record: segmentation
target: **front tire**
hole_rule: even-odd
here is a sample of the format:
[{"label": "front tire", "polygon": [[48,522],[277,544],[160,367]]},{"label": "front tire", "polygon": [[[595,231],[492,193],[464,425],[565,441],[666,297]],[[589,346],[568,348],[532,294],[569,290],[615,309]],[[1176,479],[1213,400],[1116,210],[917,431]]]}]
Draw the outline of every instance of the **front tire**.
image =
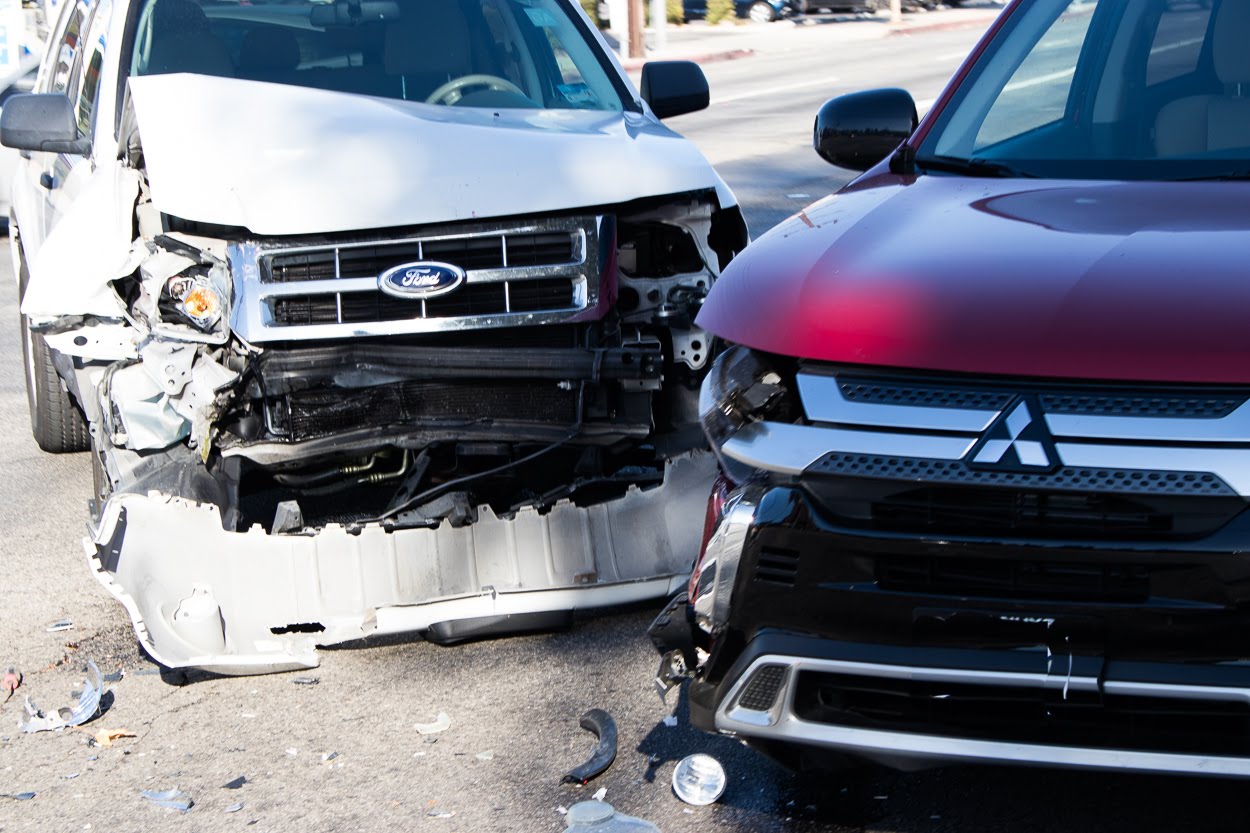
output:
[{"label": "front tire", "polygon": [[[49,348],[41,334],[31,332],[27,316],[19,315],[19,324],[21,331],[23,360],[32,434],[37,444],[42,450],[52,453],[72,453],[87,450],[90,446],[90,435],[85,418],[63,386],[55,368]],[[20,263],[19,290],[24,294],[29,277],[24,259]]]},{"label": "front tire", "polygon": [[759,0],[752,4],[749,10],[749,17],[753,22],[762,23],[769,23],[775,21],[777,16],[775,9],[769,3]]}]

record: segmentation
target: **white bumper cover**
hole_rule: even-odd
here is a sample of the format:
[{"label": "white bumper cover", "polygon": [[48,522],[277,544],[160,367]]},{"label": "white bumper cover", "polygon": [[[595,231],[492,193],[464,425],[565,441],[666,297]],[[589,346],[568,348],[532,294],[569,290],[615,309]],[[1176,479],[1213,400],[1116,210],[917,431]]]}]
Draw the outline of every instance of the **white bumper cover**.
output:
[{"label": "white bumper cover", "polygon": [[716,464],[708,453],[700,453],[669,463],[663,485],[645,492],[634,489],[618,500],[582,509],[564,501],[543,514],[529,508],[504,521],[484,507],[477,523],[462,528],[414,529],[390,532],[373,525],[353,534],[340,526],[328,526],[314,535],[269,535],[259,528],[239,533],[223,532],[217,507],[159,494],[114,496],[105,506],[99,525],[83,542],[94,574],[129,611],[141,644],[158,662],[169,667],[195,667],[226,674],[250,674],[314,667],[319,661],[314,647],[341,643],[372,635],[421,631],[436,623],[509,614],[585,609],[665,597],[677,591],[685,579],[698,548],[704,507]]}]

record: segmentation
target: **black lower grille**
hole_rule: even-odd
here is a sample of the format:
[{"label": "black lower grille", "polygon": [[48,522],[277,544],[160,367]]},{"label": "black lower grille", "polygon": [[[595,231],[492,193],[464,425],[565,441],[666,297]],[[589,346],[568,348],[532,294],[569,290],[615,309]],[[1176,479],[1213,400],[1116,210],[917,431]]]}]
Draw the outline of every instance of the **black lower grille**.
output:
[{"label": "black lower grille", "polygon": [[875,559],[877,585],[884,589],[897,592],[968,597],[1014,599],[1041,599],[1067,601],[1094,601],[1110,603],[1139,603],[1148,600],[1151,590],[1151,568],[1133,565],[1024,561],[1013,558],[975,558],[908,556],[880,556]]},{"label": "black lower grille", "polygon": [[797,680],[794,709],[801,719],[821,723],[1022,743],[1039,743],[1204,754],[1250,754],[1250,705],[1239,702],[1114,695],[1019,686],[994,686],[933,682],[821,672],[801,672]]},{"label": "black lower grille", "polygon": [[577,416],[577,392],[527,383],[483,385],[477,384],[448,384],[432,382],[408,382],[363,389],[294,394],[288,397],[290,437],[297,441],[319,437],[356,429],[442,420],[465,420],[485,424],[492,420],[567,425],[575,424]]},{"label": "black lower grille", "polygon": [[[425,300],[425,318],[446,318],[569,309],[575,306],[574,282],[567,278],[549,278],[510,282],[507,287],[502,283],[470,283],[446,295]],[[280,296],[270,300],[273,325],[290,326],[347,323],[364,323],[422,319],[422,301],[398,298],[376,291]]]},{"label": "black lower grille", "polygon": [[909,488],[900,482],[846,478],[806,477],[804,488],[831,518],[844,525],[899,533],[979,537],[1078,540],[1171,540],[1194,539],[1215,533],[1246,509],[1246,500],[1234,495],[1197,496],[1164,494],[1118,495],[1095,491],[1053,491],[1025,488],[985,488],[937,484]]},{"label": "black lower grille", "polygon": [[738,701],[738,705],[742,708],[757,711],[769,711],[773,706],[785,676],[786,666],[780,665],[764,665],[755,671]]},{"label": "black lower grille", "polygon": [[755,576],[757,581],[789,587],[793,587],[796,581],[799,561],[799,552],[766,547],[761,549],[758,557]]}]

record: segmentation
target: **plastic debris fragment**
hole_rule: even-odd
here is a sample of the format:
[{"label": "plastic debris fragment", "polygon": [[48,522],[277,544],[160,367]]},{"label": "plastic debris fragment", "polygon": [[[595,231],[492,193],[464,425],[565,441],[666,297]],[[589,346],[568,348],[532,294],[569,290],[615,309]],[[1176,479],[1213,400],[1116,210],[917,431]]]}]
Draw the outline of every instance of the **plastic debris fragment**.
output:
[{"label": "plastic debris fragment", "polygon": [[81,774],[77,772],[72,773],[64,774],[63,778],[66,780],[70,780],[78,778]]},{"label": "plastic debris fragment", "polygon": [[562,783],[584,784],[606,770],[614,761],[617,750],[617,728],[615,722],[609,713],[601,709],[591,709],[581,716],[579,725],[596,736],[599,742],[591,756],[586,762],[567,773],[562,779]]},{"label": "plastic debris fragment", "polygon": [[136,733],[127,729],[102,729],[93,736],[94,741],[98,746],[106,748],[111,747],[115,741],[124,738],[133,738],[137,737]]},{"label": "plastic debris fragment", "polygon": [[455,811],[446,811],[436,808],[432,808],[427,812],[427,816],[433,818],[451,818],[455,816]]},{"label": "plastic debris fragment", "polygon": [[65,618],[53,622],[48,625],[45,630],[49,633],[61,632],[73,629],[74,623],[71,619]]},{"label": "plastic debris fragment", "polygon": [[183,813],[188,812],[194,805],[192,798],[186,793],[176,788],[164,791],[144,790],[140,791],[140,795],[152,804],[158,806],[177,810]]},{"label": "plastic debris fragment", "polygon": [[90,675],[85,682],[77,703],[72,707],[63,707],[52,713],[45,715],[28,696],[24,706],[27,718],[19,723],[23,732],[30,733],[60,729],[70,726],[82,725],[96,716],[99,712],[103,691],[100,671],[93,661],[88,661]]},{"label": "plastic debris fragment", "polygon": [[36,797],[37,793],[33,792],[23,792],[19,793],[0,793],[0,798],[6,798],[14,800],[23,801],[31,800]]},{"label": "plastic debris fragment", "polygon": [[494,756],[493,750],[484,750],[484,751],[476,753],[475,757],[479,760],[486,761],[493,760]]},{"label": "plastic debris fragment", "polygon": [[718,800],[724,792],[727,782],[725,771],[719,761],[707,754],[698,753],[683,758],[674,770],[672,783],[675,794],[685,803],[697,806],[708,805]]},{"label": "plastic debris fragment", "polygon": [[224,809],[224,813],[235,813],[241,811],[244,807],[244,802],[237,802],[230,805]]},{"label": "plastic debris fragment", "polygon": [[321,760],[324,762],[328,762],[333,760],[339,757],[339,753],[335,751],[330,752],[321,754]]},{"label": "plastic debris fragment", "polygon": [[420,735],[430,735],[443,732],[450,728],[450,718],[446,713],[440,712],[434,721],[429,723],[418,723],[414,724],[414,728]]},{"label": "plastic debris fragment", "polygon": [[249,782],[245,776],[240,776],[222,785],[222,789],[236,790],[242,788],[242,786]]},{"label": "plastic debris fragment", "polygon": [[296,685],[311,686],[317,685],[320,683],[320,679],[316,677],[297,677],[292,679],[292,683]]},{"label": "plastic debris fragment", "polygon": [[5,692],[4,702],[7,702],[21,684],[23,678],[21,673],[15,667],[9,667],[0,681],[0,690]]},{"label": "plastic debris fragment", "polygon": [[606,787],[600,787],[592,796],[592,800],[603,802],[606,797],[607,791]]},{"label": "plastic debris fragment", "polygon": [[675,715],[669,715],[664,717],[662,721],[663,725],[669,728],[677,727],[678,720]]}]

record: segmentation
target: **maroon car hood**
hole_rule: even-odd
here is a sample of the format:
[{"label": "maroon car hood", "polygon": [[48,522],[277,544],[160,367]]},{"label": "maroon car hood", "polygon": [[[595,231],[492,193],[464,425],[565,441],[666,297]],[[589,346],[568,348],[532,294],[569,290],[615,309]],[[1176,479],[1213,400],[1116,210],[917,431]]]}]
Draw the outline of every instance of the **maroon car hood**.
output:
[{"label": "maroon car hood", "polygon": [[710,294],[698,319],[699,325],[728,340],[769,352],[836,362],[984,374],[1175,382],[1250,383],[1250,182],[1112,183],[972,179],[929,175],[910,180],[887,177],[822,200],[768,232],[734,260]]}]

